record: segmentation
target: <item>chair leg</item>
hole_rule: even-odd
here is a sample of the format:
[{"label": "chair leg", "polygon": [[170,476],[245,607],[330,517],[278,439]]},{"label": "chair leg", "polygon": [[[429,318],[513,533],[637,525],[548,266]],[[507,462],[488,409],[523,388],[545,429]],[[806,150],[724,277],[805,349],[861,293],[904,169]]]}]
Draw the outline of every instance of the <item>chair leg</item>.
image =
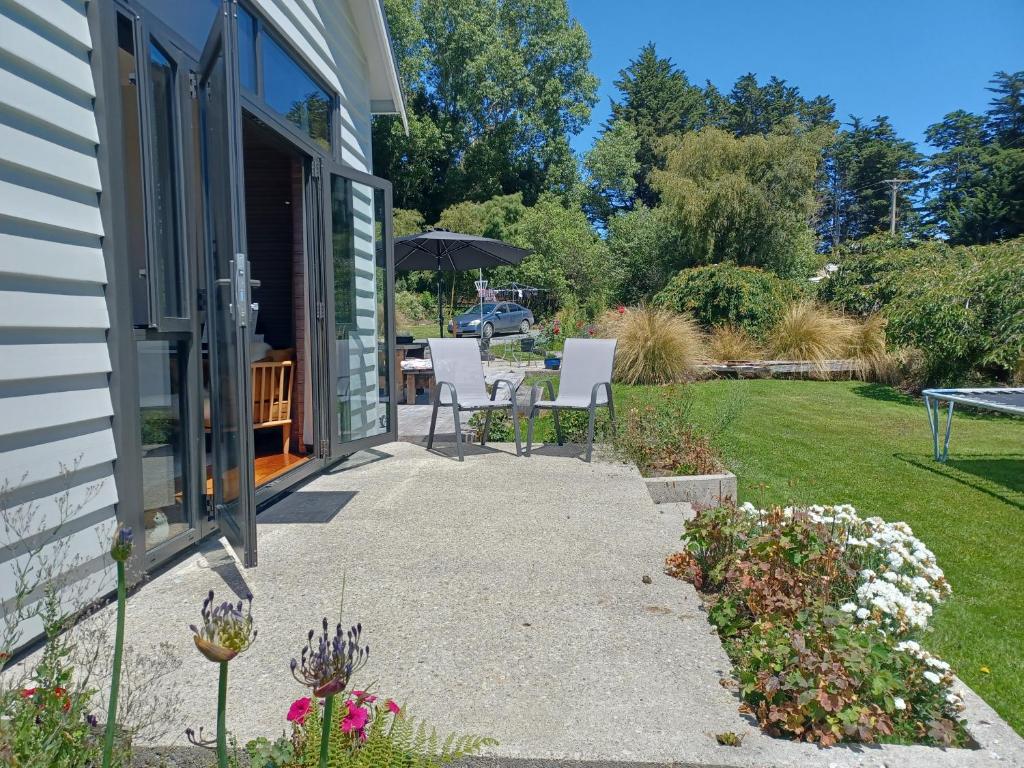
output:
[{"label": "chair leg", "polygon": [[455,434],[455,440],[457,448],[458,458],[460,462],[464,461],[463,441],[460,422],[459,409],[457,402],[453,402],[452,405]]},{"label": "chair leg", "polygon": [[489,430],[493,409],[488,408],[486,411],[485,420],[483,431],[481,438],[481,446],[485,445],[489,436]]},{"label": "chair leg", "polygon": [[558,408],[552,408],[554,422],[557,440],[557,444],[560,446],[564,445],[564,441],[560,424],[559,413]]},{"label": "chair leg", "polygon": [[586,459],[587,463],[591,461],[594,438],[595,427],[596,409],[595,405],[589,408],[589,418]]},{"label": "chair leg", "polygon": [[291,425],[290,422],[282,426],[282,434],[283,454],[287,455],[290,451],[290,429]]},{"label": "chair leg", "polygon": [[538,410],[537,408],[533,407],[530,411],[528,419],[527,440],[527,444],[525,454],[528,458],[531,454],[533,436],[534,432],[534,423]]},{"label": "chair leg", "polygon": [[432,449],[439,406],[438,399],[434,397],[430,425],[428,436],[427,447],[428,450]]},{"label": "chair leg", "polygon": [[518,407],[514,402],[511,409],[511,418],[513,422],[513,428],[516,446],[516,456],[519,457],[522,452],[520,426],[518,419]]},{"label": "chair leg", "polygon": [[612,436],[617,436],[617,425],[614,405],[613,401],[609,398],[608,403],[610,427]]}]

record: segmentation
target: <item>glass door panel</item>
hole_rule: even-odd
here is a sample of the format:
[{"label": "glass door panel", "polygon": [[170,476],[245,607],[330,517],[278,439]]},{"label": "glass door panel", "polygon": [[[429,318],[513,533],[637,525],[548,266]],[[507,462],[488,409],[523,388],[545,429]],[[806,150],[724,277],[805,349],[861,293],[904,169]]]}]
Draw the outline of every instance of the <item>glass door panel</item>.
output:
[{"label": "glass door panel", "polygon": [[206,262],[208,306],[206,331],[210,387],[209,400],[212,464],[211,484],[218,523],[246,567],[256,566],[255,502],[253,468],[251,378],[249,363],[250,288],[245,246],[245,231],[241,147],[241,117],[235,35],[234,4],[227,4],[229,11],[216,20],[200,62],[199,91],[206,230]]},{"label": "glass door panel", "polygon": [[345,445],[372,439],[379,443],[394,436],[395,430],[393,351],[393,323],[390,299],[393,283],[393,264],[390,225],[390,187],[386,181],[344,168],[327,174],[327,205],[329,220],[326,268],[331,308],[328,335],[332,342],[331,357],[335,396],[331,405],[331,442],[335,454],[341,454]]}]

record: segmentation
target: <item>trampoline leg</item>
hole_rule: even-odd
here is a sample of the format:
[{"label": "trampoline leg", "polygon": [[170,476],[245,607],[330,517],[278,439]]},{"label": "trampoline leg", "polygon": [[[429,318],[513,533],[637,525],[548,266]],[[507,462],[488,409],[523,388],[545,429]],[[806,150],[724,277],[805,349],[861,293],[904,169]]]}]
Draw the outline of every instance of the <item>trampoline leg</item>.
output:
[{"label": "trampoline leg", "polygon": [[951,430],[954,407],[954,403],[950,400],[948,403],[945,433],[942,456],[940,460],[941,462],[945,462],[948,458],[948,453]]},{"label": "trampoline leg", "polygon": [[933,459],[939,462],[940,458],[938,447],[938,432],[936,411],[938,406],[931,398],[926,395],[924,401],[933,443]]}]

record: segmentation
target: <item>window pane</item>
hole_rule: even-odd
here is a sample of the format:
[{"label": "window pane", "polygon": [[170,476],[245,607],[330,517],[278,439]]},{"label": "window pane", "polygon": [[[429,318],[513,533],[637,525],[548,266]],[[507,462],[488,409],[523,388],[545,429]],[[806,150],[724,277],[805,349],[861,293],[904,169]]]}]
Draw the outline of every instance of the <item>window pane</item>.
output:
[{"label": "window pane", "polygon": [[264,99],[271,108],[293,123],[323,147],[330,149],[330,126],[331,98],[295,60],[268,34],[264,34],[261,39],[263,64]]},{"label": "window pane", "polygon": [[342,443],[387,432],[389,428],[389,367],[387,335],[386,276],[383,248],[378,253],[377,244],[382,238],[380,210],[383,201],[377,201],[374,188],[332,175],[332,255],[335,297],[335,340],[338,357],[338,437]]},{"label": "window pane", "polygon": [[198,51],[202,51],[216,16],[222,9],[222,0],[136,0],[144,7],[148,9],[169,28],[179,34]]},{"label": "window pane", "polygon": [[125,238],[130,268],[129,281],[132,304],[133,325],[142,327],[149,325],[149,303],[147,278],[143,202],[143,184],[141,154],[141,134],[133,21],[119,13],[117,19],[119,92],[121,101],[122,133],[122,175],[125,209]]},{"label": "window pane", "polygon": [[175,69],[173,63],[157,45],[150,43],[150,69],[152,93],[153,151],[153,205],[154,235],[152,247],[155,268],[160,272],[160,300],[163,316],[177,318],[188,317],[184,299],[186,293],[185,268],[180,239],[179,216],[178,177],[175,136]]},{"label": "window pane", "polygon": [[145,544],[147,550],[189,530],[190,526],[185,500],[187,471],[185,460],[186,437],[185,400],[185,377],[188,345],[184,342],[154,341],[137,341],[142,459],[142,474]]},{"label": "window pane", "polygon": [[238,11],[238,25],[239,38],[238,42],[240,79],[242,87],[254,93],[257,91],[257,69],[255,45],[256,31],[256,22],[253,16],[239,6]]}]

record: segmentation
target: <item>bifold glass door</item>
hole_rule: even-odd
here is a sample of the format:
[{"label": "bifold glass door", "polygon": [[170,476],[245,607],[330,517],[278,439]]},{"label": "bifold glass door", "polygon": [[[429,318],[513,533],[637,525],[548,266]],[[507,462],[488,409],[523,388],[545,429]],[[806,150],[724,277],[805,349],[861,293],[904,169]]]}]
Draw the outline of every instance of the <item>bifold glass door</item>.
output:
[{"label": "bifold glass door", "polygon": [[327,386],[332,395],[328,412],[331,456],[343,456],[370,445],[394,439],[396,432],[393,308],[391,302],[394,281],[391,224],[391,185],[385,180],[338,166],[327,166],[322,173],[326,237],[324,266],[327,310],[325,320],[330,362]]},{"label": "bifold glass door", "polygon": [[245,240],[245,219],[238,61],[236,56],[237,24],[234,4],[225,4],[226,12],[217,17],[201,58],[198,85],[199,92],[206,229],[206,280],[208,301],[206,335],[209,378],[208,406],[212,465],[211,482],[215,513],[221,529],[247,568],[257,564],[254,487],[251,378],[249,358],[250,312],[250,282]]}]

